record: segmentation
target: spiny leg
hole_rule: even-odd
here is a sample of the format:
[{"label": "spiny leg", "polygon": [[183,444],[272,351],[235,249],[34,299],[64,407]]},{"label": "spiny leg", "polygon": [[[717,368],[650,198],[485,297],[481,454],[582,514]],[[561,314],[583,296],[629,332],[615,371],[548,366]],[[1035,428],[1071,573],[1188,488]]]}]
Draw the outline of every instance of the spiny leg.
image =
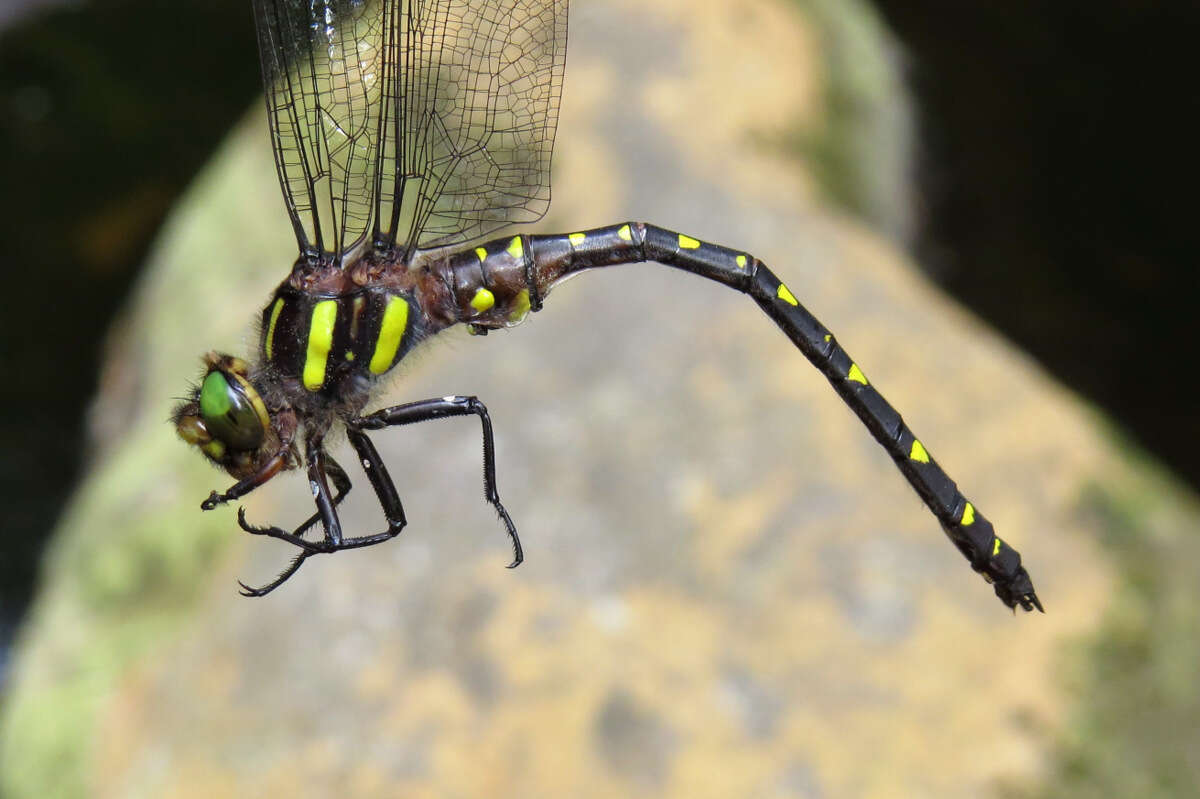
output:
[{"label": "spiny leg", "polygon": [[[293,533],[289,533],[278,528],[254,528],[251,532],[281,539],[298,546],[302,550],[292,563],[278,578],[267,585],[259,588],[251,588],[239,582],[243,596],[261,597],[273,590],[293,575],[310,555],[336,551],[342,547],[343,539],[334,501],[330,494],[326,474],[330,460],[324,451],[321,436],[314,436],[307,441],[306,449],[307,471],[310,485],[313,489],[319,517],[325,530],[325,539],[321,542],[308,542]],[[349,481],[341,467],[336,466],[335,476],[338,472],[348,485]]]},{"label": "spiny leg", "polygon": [[388,529],[382,533],[345,539],[339,548],[346,549],[368,546],[388,540],[398,535],[407,524],[406,518],[401,501],[384,463],[370,439],[350,422],[347,426],[347,436],[360,457],[360,462],[372,485],[388,525]]},{"label": "spiny leg", "polygon": [[282,471],[287,463],[288,451],[286,447],[281,449],[274,455],[253,475],[240,481],[232,486],[225,493],[219,493],[214,490],[201,504],[201,510],[212,510],[220,505],[244,496],[267,482]]},{"label": "spiny leg", "polygon": [[259,588],[252,588],[239,580],[238,584],[240,588],[239,593],[245,597],[260,597],[264,596],[272,591],[292,576],[300,567],[306,558],[315,553],[306,550],[299,553],[288,567],[272,582]]},{"label": "spiny leg", "polygon": [[[302,549],[318,552],[316,544],[303,539],[303,535],[322,518],[319,512],[315,513],[291,533],[276,527],[262,527],[251,525],[245,519],[245,507],[240,507],[238,514],[238,523],[242,530],[251,534],[271,537],[288,542]],[[336,508],[344,499],[352,488],[352,483],[343,468],[330,456],[326,455],[326,470],[334,485],[336,492],[331,504]]]},{"label": "spiny leg", "polygon": [[523,552],[515,526],[499,498],[496,481],[493,428],[485,405],[474,396],[449,396],[414,402],[383,409],[355,420],[352,427],[358,430],[376,430],[392,426],[400,426],[455,416],[476,415],[480,418],[482,427],[485,498],[496,510],[505,526],[513,548],[514,558],[509,568],[517,567],[523,560]]}]

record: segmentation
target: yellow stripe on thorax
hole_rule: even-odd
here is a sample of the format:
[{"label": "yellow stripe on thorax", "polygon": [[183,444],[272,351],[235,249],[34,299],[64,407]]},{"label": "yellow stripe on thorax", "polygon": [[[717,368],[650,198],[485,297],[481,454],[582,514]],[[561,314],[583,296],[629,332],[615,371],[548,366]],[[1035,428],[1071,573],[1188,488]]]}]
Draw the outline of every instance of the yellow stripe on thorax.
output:
[{"label": "yellow stripe on thorax", "polygon": [[306,355],[302,378],[304,386],[311,391],[316,391],[324,385],[327,360],[332,346],[333,334],[337,316],[337,300],[324,300],[316,304],[313,309],[308,338]]},{"label": "yellow stripe on thorax", "polygon": [[382,374],[391,367],[407,326],[409,307],[407,302],[402,297],[392,296],[388,300],[382,319],[374,351],[368,366],[370,372],[377,375]]},{"label": "yellow stripe on thorax", "polygon": [[280,297],[276,299],[272,309],[264,343],[264,352],[268,361],[272,359],[273,355],[273,340],[278,319],[284,306],[284,299]]}]

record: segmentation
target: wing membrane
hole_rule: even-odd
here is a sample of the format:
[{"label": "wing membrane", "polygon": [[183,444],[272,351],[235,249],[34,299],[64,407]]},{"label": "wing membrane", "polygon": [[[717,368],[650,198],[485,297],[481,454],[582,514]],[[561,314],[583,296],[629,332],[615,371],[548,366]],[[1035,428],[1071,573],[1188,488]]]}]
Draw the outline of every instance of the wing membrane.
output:
[{"label": "wing membrane", "polygon": [[361,0],[253,0],[269,120],[281,186],[302,252],[311,255],[328,253],[338,260],[363,240],[373,224],[375,174],[381,97],[385,95],[387,53],[380,47],[383,40],[383,6]]},{"label": "wing membrane", "polygon": [[391,98],[381,174],[380,229],[384,237],[407,248],[441,246],[481,236],[508,223],[537,221],[548,208],[550,165],[566,52],[567,0],[443,0],[437,3],[397,3],[408,13],[395,29],[395,96]]},{"label": "wing membrane", "polygon": [[281,187],[302,253],[341,262],[372,234],[378,246],[432,248],[480,236],[508,223],[534,221],[544,214],[549,202],[549,168],[565,59],[567,0],[253,0],[272,138]]}]

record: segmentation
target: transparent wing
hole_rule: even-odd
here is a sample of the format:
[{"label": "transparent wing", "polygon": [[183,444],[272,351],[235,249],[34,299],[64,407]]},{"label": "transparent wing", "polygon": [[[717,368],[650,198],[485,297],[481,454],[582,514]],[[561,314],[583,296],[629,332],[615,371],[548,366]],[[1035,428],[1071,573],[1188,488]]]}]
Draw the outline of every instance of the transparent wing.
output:
[{"label": "transparent wing", "polygon": [[374,225],[376,179],[381,102],[387,82],[387,53],[383,50],[385,6],[365,0],[253,0],[273,149],[282,190],[302,254],[331,256],[336,263],[363,240]]},{"label": "transparent wing", "polygon": [[388,15],[391,92],[385,104],[379,176],[378,240],[408,249],[437,247],[479,237],[508,223],[537,221],[548,209],[551,153],[556,126],[566,52],[567,0],[443,0],[436,2],[393,0]]},{"label": "transparent wing", "polygon": [[536,221],[548,209],[550,161],[561,89],[566,47],[567,0],[253,0],[275,158],[285,200],[302,253],[342,261],[371,235],[377,247],[430,248],[478,237],[509,223]]}]

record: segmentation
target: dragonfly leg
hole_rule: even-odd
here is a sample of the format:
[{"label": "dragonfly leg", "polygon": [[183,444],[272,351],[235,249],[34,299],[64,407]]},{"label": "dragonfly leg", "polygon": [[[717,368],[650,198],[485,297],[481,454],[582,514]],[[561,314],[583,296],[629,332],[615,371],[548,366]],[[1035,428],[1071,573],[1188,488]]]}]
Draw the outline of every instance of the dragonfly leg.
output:
[{"label": "dragonfly leg", "polygon": [[[324,452],[321,436],[316,436],[307,441],[307,473],[318,511],[316,515],[321,521],[325,531],[325,539],[319,542],[305,541],[300,534],[313,525],[313,519],[306,520],[296,531],[291,533],[275,527],[258,528],[245,523],[244,512],[239,511],[239,525],[252,534],[263,535],[286,541],[300,548],[300,552],[289,567],[274,581],[258,589],[253,589],[240,582],[243,596],[261,597],[278,587],[300,568],[305,559],[311,555],[336,551],[344,547],[340,523],[335,506],[350,491],[350,482],[344,471]],[[326,473],[331,473],[338,488],[338,495],[336,499],[330,494]]]},{"label": "dragonfly leg", "polygon": [[360,458],[360,462],[372,485],[388,525],[388,530],[378,534],[344,539],[340,548],[347,549],[368,546],[388,540],[399,534],[407,524],[406,518],[401,501],[386,467],[373,444],[364,433],[352,426],[347,426],[348,438]]},{"label": "dragonfly leg", "polygon": [[222,504],[244,496],[270,480],[285,468],[289,455],[288,448],[284,447],[274,455],[254,474],[239,481],[222,494],[214,490],[201,504],[202,510],[211,510]]},{"label": "dragonfly leg", "polygon": [[[272,537],[292,544],[313,554],[324,551],[319,544],[302,539],[304,534],[321,519],[321,513],[315,513],[291,533],[275,526],[263,527],[251,525],[246,521],[244,507],[238,511],[238,523],[242,530],[251,534]],[[326,471],[333,483],[336,491],[331,503],[335,508],[341,503],[351,490],[352,484],[344,469],[330,456],[326,456]]]},{"label": "dragonfly leg", "polygon": [[[364,459],[364,464],[386,514],[393,497],[401,526],[403,525],[403,512],[394,488],[373,447],[361,431],[374,430],[457,416],[475,415],[480,418],[482,428],[485,499],[494,507],[505,527],[513,548],[513,560],[509,568],[519,565],[523,560],[523,552],[515,525],[500,500],[497,489],[493,429],[486,406],[474,396],[450,396],[424,400],[386,408],[359,418],[347,425],[351,433],[357,433],[361,438],[351,435],[351,441]],[[388,533],[366,537],[355,546],[364,546],[395,534],[390,529]],[[389,525],[393,525],[393,517],[388,514]],[[373,462],[367,453],[375,456]]]},{"label": "dragonfly leg", "polygon": [[293,456],[293,440],[297,425],[294,413],[284,412],[279,414],[276,420],[280,430],[280,441],[274,454],[263,463],[254,474],[240,480],[224,493],[219,493],[214,490],[201,504],[202,510],[212,510],[218,506],[246,495],[267,482],[282,471],[290,467]]},{"label": "dragonfly leg", "polygon": [[247,597],[261,597],[271,592],[289,578],[296,572],[311,553],[307,551],[303,551],[297,555],[289,566],[272,582],[259,588],[252,588],[238,580],[241,595]]}]

